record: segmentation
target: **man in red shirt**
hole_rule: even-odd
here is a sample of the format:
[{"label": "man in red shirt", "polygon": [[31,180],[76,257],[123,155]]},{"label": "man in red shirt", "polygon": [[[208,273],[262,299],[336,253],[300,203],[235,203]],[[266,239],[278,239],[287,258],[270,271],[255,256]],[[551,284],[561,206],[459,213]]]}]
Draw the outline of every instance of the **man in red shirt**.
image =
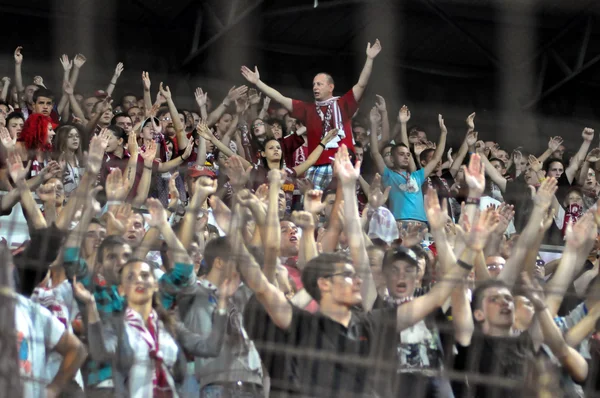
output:
[{"label": "man in red shirt", "polygon": [[332,176],[331,160],[337,151],[339,145],[344,144],[351,150],[353,150],[351,119],[358,108],[358,103],[361,99],[371,74],[374,59],[382,49],[378,38],[372,47],[369,42],[366,51],[367,59],[358,81],[349,92],[340,97],[333,97],[334,83],[332,76],[325,73],[317,74],[313,80],[313,92],[315,99],[314,103],[303,102],[286,97],[260,80],[260,75],[256,66],[254,72],[245,66],[241,68],[242,75],[270,98],[279,103],[289,111],[291,116],[304,123],[307,129],[308,145],[308,153],[310,153],[319,145],[321,140],[328,131],[335,128],[339,130],[338,138],[328,144],[316,164],[307,171],[306,176],[313,184],[315,189],[322,190],[328,186]]}]

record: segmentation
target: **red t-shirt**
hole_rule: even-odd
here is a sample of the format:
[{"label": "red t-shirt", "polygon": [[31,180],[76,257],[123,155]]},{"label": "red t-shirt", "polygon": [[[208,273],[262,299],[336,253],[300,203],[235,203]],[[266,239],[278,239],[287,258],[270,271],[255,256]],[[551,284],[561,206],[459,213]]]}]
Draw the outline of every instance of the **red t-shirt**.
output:
[{"label": "red t-shirt", "polygon": [[[293,109],[291,116],[303,122],[307,129],[308,147],[308,154],[313,152],[319,144],[324,135],[323,128],[323,122],[317,112],[315,102],[310,103],[297,100],[293,100],[292,105]],[[345,144],[352,152],[354,149],[352,135],[351,119],[358,109],[358,104],[354,97],[352,89],[338,99],[338,104],[341,114],[343,122],[345,137],[339,144]],[[332,164],[332,162],[329,158],[334,156],[338,148],[326,149],[315,164],[316,166]],[[327,107],[320,107],[324,115],[327,111]]]}]

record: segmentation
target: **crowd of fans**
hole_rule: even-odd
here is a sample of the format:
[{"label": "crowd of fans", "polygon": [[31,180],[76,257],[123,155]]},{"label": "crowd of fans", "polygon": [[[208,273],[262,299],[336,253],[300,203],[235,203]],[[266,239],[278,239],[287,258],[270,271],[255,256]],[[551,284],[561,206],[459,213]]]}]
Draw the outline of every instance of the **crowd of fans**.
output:
[{"label": "crowd of fans", "polygon": [[[334,96],[334,77],[324,72],[313,77],[314,102],[295,101],[265,84],[257,68],[240,67],[248,86],[233,87],[219,104],[199,88],[193,93],[197,109],[178,109],[168,86],[160,82],[154,102],[149,72],[141,72],[142,93],[124,93],[117,103],[112,96],[125,66],[118,64],[108,87],[83,96],[76,91],[77,79],[87,59],[82,55],[60,57],[64,71],[61,94],[49,90],[39,75],[27,86],[22,76],[23,51],[15,49],[15,79],[2,78],[0,110],[0,152],[1,215],[11,214],[19,202],[28,224],[29,240],[17,248],[1,244],[0,311],[5,317],[0,340],[6,340],[1,377],[11,381],[11,396],[38,397],[418,397],[595,396],[600,388],[597,372],[600,364],[600,287],[598,250],[600,149],[591,149],[595,131],[584,127],[579,151],[566,153],[562,137],[551,137],[542,155],[504,148],[477,135],[474,113],[467,117],[462,145],[453,154],[446,146],[448,132],[442,115],[438,116],[440,139],[432,144],[423,128],[410,125],[411,113],[405,105],[391,117],[383,97],[368,105],[363,98],[381,43],[367,44],[365,64],[356,84],[342,96]],[[539,254],[542,243],[564,246],[557,259],[546,263]]]}]

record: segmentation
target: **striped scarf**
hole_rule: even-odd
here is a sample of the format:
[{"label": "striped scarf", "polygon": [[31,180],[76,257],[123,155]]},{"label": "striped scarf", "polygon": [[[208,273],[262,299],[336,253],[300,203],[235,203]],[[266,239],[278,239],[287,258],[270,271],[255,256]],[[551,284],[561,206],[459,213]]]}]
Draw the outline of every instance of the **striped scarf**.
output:
[{"label": "striped scarf", "polygon": [[[329,142],[326,146],[327,149],[339,148],[339,143],[345,136],[342,115],[338,103],[339,97],[333,97],[324,101],[316,101],[316,110],[323,124],[323,131],[321,137],[322,139],[331,129],[338,129],[338,136]],[[327,106],[326,113],[321,110],[321,107]]]}]

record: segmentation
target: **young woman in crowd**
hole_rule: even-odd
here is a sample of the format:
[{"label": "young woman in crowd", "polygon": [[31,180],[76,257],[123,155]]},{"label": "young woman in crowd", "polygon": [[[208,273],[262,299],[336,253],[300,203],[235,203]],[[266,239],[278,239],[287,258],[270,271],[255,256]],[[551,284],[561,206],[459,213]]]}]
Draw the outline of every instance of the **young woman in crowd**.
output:
[{"label": "young woman in crowd", "polygon": [[82,173],[83,164],[81,144],[81,136],[77,127],[70,125],[64,125],[57,129],[56,134],[56,139],[54,144],[55,160],[59,160],[62,164],[64,171],[62,182],[67,198],[78,186]]}]

